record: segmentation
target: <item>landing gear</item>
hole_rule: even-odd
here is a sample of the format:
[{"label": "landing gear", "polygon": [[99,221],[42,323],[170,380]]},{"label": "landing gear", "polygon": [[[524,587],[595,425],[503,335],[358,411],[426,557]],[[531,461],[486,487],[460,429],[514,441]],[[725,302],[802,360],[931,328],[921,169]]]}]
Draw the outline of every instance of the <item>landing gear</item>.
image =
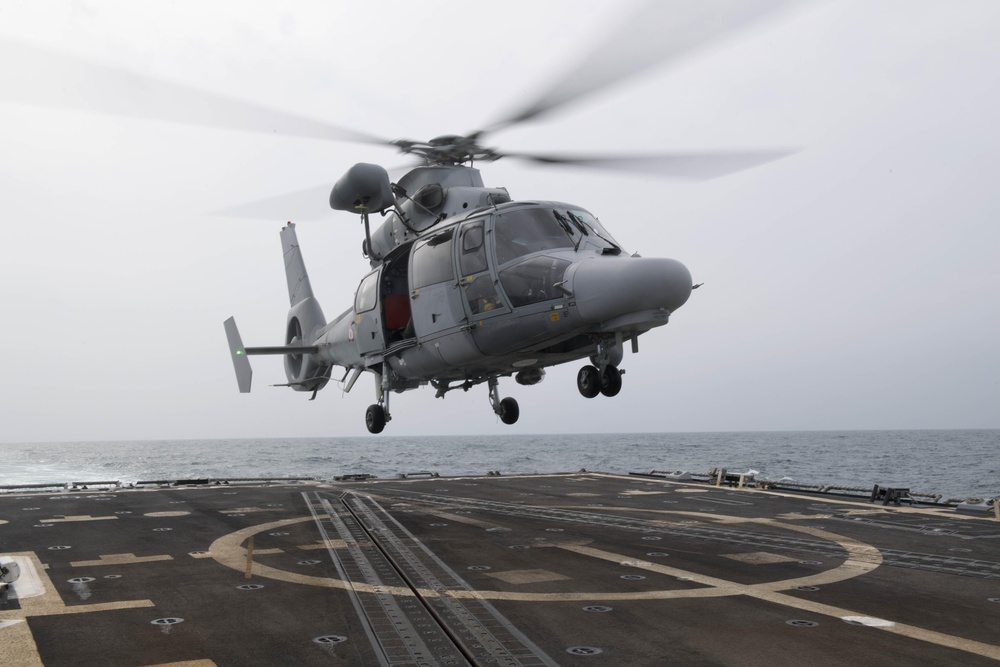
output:
[{"label": "landing gear", "polygon": [[498,389],[498,381],[496,377],[488,379],[489,393],[489,399],[494,411],[499,417],[502,422],[509,425],[516,423],[519,417],[519,407],[517,401],[511,397],[500,399]]},{"label": "landing gear", "polygon": [[365,420],[366,426],[369,432],[373,434],[381,433],[384,429],[386,424],[391,418],[389,411],[389,398],[391,386],[388,375],[376,373],[376,397],[378,402],[369,406],[366,411]]},{"label": "landing gear", "polygon": [[622,385],[621,371],[614,366],[607,366],[601,375],[600,391],[604,396],[611,397],[615,396],[621,391]]},{"label": "landing gear", "polygon": [[366,427],[370,433],[375,434],[382,432],[386,423],[385,409],[380,405],[374,404],[368,407],[365,415]]},{"label": "landing gear", "polygon": [[618,395],[622,388],[622,376],[624,372],[613,366],[606,366],[603,371],[599,371],[595,366],[588,365],[581,368],[577,376],[577,386],[580,394],[587,398],[593,398],[600,394],[610,397]]},{"label": "landing gear", "polygon": [[601,389],[600,374],[594,366],[588,365],[581,368],[577,376],[577,386],[580,394],[587,398],[593,398],[597,396]]},{"label": "landing gear", "polygon": [[604,335],[594,337],[597,349],[595,354],[589,358],[593,364],[582,367],[579,371],[577,377],[577,386],[580,393],[587,398],[593,398],[600,394],[611,397],[618,395],[622,388],[622,376],[624,371],[617,369],[623,358],[622,335],[619,331],[612,336]]}]

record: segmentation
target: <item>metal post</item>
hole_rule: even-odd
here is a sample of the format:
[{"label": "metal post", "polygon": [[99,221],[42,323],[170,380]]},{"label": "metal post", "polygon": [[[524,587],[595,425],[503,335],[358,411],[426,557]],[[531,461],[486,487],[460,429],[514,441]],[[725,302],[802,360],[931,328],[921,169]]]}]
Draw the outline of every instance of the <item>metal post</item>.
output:
[{"label": "metal post", "polygon": [[1000,498],[998,498],[993,500],[994,510],[996,520],[1000,521]]}]

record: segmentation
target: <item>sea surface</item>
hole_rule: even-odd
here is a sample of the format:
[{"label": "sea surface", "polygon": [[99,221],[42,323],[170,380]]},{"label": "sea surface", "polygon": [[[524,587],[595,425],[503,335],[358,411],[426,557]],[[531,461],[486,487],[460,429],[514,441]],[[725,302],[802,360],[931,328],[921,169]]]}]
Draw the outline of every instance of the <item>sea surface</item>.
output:
[{"label": "sea surface", "polygon": [[0,443],[0,485],[118,480],[127,483],[141,480],[258,477],[311,477],[325,480],[341,474],[368,473],[381,477],[426,470],[446,476],[460,474],[574,472],[581,469],[616,473],[685,470],[701,474],[716,466],[735,472],[756,471],[761,478],[870,488],[874,484],[911,487],[912,491],[943,494],[944,498],[1000,498],[1000,430],[924,430],[920,431],[852,431],[595,434],[485,436],[313,438],[36,443]]}]

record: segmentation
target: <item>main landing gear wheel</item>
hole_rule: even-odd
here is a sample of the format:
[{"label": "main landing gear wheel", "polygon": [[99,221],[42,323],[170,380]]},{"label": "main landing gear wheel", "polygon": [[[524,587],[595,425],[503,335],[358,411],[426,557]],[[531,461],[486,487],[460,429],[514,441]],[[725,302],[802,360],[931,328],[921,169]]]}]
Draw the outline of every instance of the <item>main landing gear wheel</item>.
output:
[{"label": "main landing gear wheel", "polygon": [[613,366],[607,366],[601,376],[600,391],[604,396],[611,397],[615,396],[621,391],[622,385],[621,371]]},{"label": "main landing gear wheel", "polygon": [[498,414],[502,422],[509,425],[516,423],[519,417],[519,407],[517,401],[511,397],[507,397],[500,401]]},{"label": "main landing gear wheel", "polygon": [[385,412],[383,406],[376,404],[368,406],[365,418],[366,426],[370,433],[375,434],[382,432],[386,423]]},{"label": "main landing gear wheel", "polygon": [[577,386],[580,394],[587,398],[594,398],[600,393],[602,384],[600,374],[594,366],[588,365],[581,368],[577,376]]}]

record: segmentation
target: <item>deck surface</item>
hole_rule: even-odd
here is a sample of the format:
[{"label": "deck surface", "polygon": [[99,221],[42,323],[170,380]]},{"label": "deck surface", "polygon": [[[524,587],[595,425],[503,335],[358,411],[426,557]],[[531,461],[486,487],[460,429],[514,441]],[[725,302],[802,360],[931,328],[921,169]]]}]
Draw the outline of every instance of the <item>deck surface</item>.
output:
[{"label": "deck surface", "polygon": [[942,509],[896,508],[837,498],[729,488],[645,478],[582,473],[578,474],[211,486],[0,495],[0,555],[18,561],[22,575],[0,607],[0,663],[3,667],[93,665],[583,665],[848,665],[871,664],[996,665],[1000,657],[1000,521]]}]

